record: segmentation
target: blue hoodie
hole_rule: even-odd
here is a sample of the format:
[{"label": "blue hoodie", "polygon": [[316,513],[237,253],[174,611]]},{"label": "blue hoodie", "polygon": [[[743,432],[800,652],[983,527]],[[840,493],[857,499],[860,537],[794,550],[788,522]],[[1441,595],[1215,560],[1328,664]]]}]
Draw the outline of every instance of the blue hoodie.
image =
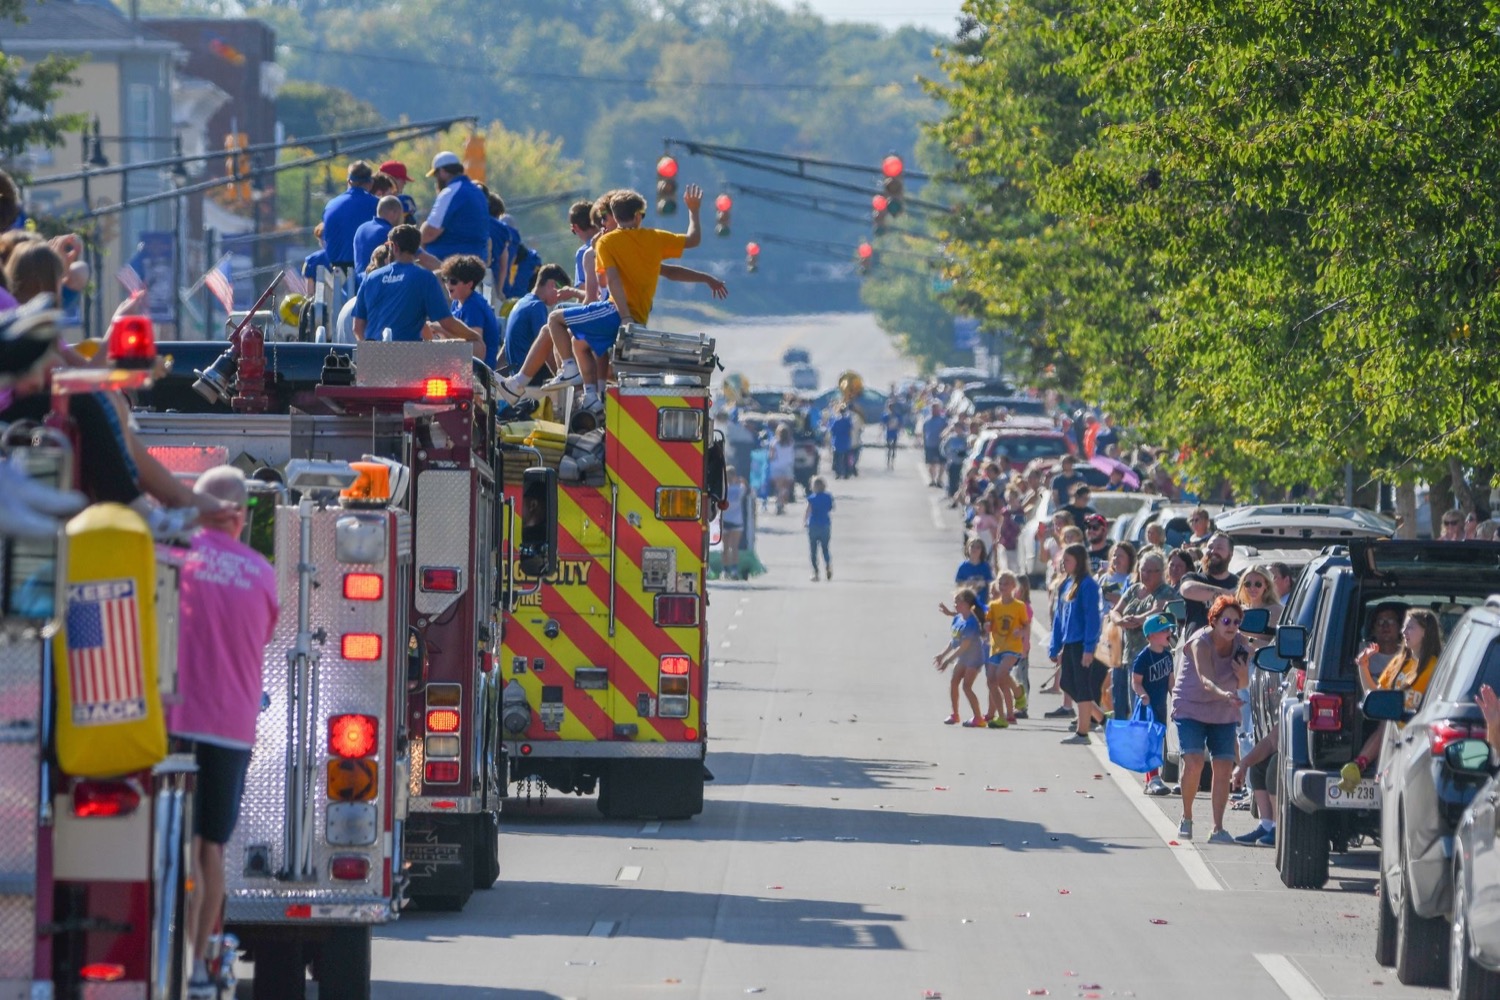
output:
[{"label": "blue hoodie", "polygon": [[1059,592],[1053,619],[1048,657],[1055,658],[1060,655],[1063,644],[1081,642],[1085,653],[1093,654],[1101,633],[1100,594],[1098,583],[1086,575],[1078,585],[1079,591],[1075,600],[1068,600],[1067,596],[1074,585],[1072,580],[1065,581]]}]

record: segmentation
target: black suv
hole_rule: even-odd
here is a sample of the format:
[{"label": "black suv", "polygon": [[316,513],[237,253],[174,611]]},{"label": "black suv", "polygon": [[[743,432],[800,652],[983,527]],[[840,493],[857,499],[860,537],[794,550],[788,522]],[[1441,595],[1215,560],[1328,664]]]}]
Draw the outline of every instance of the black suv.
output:
[{"label": "black suv", "polygon": [[[1343,852],[1363,838],[1379,839],[1381,788],[1376,778],[1365,779],[1350,793],[1339,787],[1340,768],[1354,759],[1376,722],[1366,719],[1360,709],[1362,694],[1355,657],[1368,644],[1375,607],[1388,603],[1433,610],[1446,638],[1463,613],[1500,588],[1500,544],[1475,542],[1355,541],[1343,549],[1329,549],[1309,564],[1276,631],[1275,645],[1256,654],[1259,670],[1282,674],[1293,668],[1306,672],[1304,682],[1283,688],[1276,709],[1279,726],[1277,769],[1277,866],[1284,884],[1294,888],[1321,888],[1327,881],[1330,850]],[[1270,699],[1263,689],[1253,709],[1264,716]]]}]

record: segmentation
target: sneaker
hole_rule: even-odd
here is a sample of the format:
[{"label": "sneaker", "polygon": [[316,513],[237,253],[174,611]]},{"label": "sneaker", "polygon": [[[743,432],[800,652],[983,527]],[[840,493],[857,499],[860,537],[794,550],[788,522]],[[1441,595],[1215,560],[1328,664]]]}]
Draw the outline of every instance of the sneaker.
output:
[{"label": "sneaker", "polygon": [[1160,777],[1154,777],[1146,783],[1144,790],[1145,794],[1151,796],[1169,796],[1171,792],[1170,788],[1164,783]]},{"label": "sneaker", "polygon": [[820,578],[818,573],[816,569],[812,573],[810,577],[811,582],[818,582]]},{"label": "sneaker", "polygon": [[1008,728],[1009,723],[1007,719],[997,717],[987,722],[988,728],[995,729],[1004,729]]},{"label": "sneaker", "polygon": [[554,389],[569,386],[577,386],[582,384],[582,377],[576,363],[570,361],[564,364],[560,372],[543,385],[543,389]]},{"label": "sneaker", "polygon": [[1015,699],[1015,708],[1018,715],[1025,712],[1028,706],[1027,694],[1023,690]]},{"label": "sneaker", "polygon": [[986,724],[983,718],[979,717],[976,717],[962,723],[961,724],[963,728],[986,728]]},{"label": "sneaker", "polygon": [[512,406],[519,404],[526,396],[524,388],[515,386],[511,384],[510,378],[504,378],[497,381],[496,386],[497,394],[501,400]]},{"label": "sneaker", "polygon": [[828,581],[832,579],[831,567],[825,569],[825,577]]},{"label": "sneaker", "polygon": [[1005,721],[1009,724],[1015,724],[1018,720],[1019,716],[1015,713],[1010,713],[1007,717]]},{"label": "sneaker", "polygon": [[943,720],[943,724],[948,725],[954,725],[959,723],[959,715],[954,714],[947,717]]},{"label": "sneaker", "polygon": [[1265,832],[1264,828],[1258,826],[1248,832],[1233,838],[1233,842],[1244,845],[1258,844],[1261,840]]},{"label": "sneaker", "polygon": [[1018,708],[1014,717],[1017,720],[1025,720],[1029,719],[1029,715],[1025,709],[1020,709]]},{"label": "sneaker", "polygon": [[1235,839],[1228,834],[1227,830],[1221,828],[1212,832],[1208,839],[1208,843],[1213,844],[1231,844],[1235,843]]},{"label": "sneaker", "polygon": [[1074,710],[1066,707],[1061,707],[1044,713],[1044,718],[1073,718],[1075,714]]},{"label": "sneaker", "polygon": [[1340,770],[1340,780],[1337,785],[1346,793],[1353,792],[1360,782],[1362,777],[1361,770],[1357,762],[1351,761],[1343,766]]},{"label": "sneaker", "polygon": [[1059,741],[1063,745],[1088,745],[1092,742],[1089,736],[1085,734],[1076,733]]},{"label": "sneaker", "polygon": [[1262,830],[1260,838],[1255,842],[1263,846],[1274,847],[1276,843],[1276,829],[1274,827]]},{"label": "sneaker", "polygon": [[1193,834],[1193,820],[1184,818],[1179,825],[1178,837],[1183,840],[1192,840]]},{"label": "sneaker", "polygon": [[591,414],[601,419],[603,418],[605,411],[605,403],[603,397],[596,393],[587,395],[582,400],[579,408],[581,412]]},{"label": "sneaker", "polygon": [[189,1000],[217,1000],[219,993],[218,986],[206,977],[200,978],[195,976],[188,982],[186,995]]}]

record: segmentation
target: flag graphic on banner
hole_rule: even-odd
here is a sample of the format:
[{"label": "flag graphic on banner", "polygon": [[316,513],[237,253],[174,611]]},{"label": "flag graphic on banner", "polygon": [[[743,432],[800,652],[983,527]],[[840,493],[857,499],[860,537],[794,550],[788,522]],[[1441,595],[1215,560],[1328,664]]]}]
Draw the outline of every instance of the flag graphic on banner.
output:
[{"label": "flag graphic on banner", "polygon": [[234,291],[228,275],[228,255],[206,273],[203,280],[205,285],[228,313],[232,313],[234,309]]},{"label": "flag graphic on banner", "polygon": [[144,671],[135,584],[127,579],[70,586],[65,628],[73,721],[77,726],[109,724],[143,718],[146,714]]},{"label": "flag graphic on banner", "polygon": [[124,264],[116,274],[118,280],[128,293],[133,295],[144,290],[146,286],[140,274],[129,264]]}]

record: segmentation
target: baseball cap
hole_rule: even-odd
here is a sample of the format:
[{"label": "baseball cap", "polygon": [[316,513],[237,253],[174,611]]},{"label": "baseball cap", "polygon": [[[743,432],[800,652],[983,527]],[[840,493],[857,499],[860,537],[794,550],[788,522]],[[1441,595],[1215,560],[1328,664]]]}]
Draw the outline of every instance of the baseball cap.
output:
[{"label": "baseball cap", "polygon": [[1168,616],[1161,614],[1156,614],[1147,618],[1142,625],[1143,634],[1148,637],[1156,633],[1169,632],[1173,629],[1173,622]]},{"label": "baseball cap", "polygon": [[1108,522],[1105,517],[1097,513],[1093,513],[1085,516],[1085,525],[1088,527],[1094,527],[1107,526]]},{"label": "baseball cap", "polygon": [[404,163],[400,161],[391,160],[383,163],[379,166],[379,171],[386,174],[391,177],[404,182],[410,182],[411,178]]},{"label": "baseball cap", "polygon": [[456,154],[450,151],[440,151],[433,159],[431,169],[427,172],[427,176],[433,176],[438,169],[445,168],[459,167],[462,166],[462,162]]}]

